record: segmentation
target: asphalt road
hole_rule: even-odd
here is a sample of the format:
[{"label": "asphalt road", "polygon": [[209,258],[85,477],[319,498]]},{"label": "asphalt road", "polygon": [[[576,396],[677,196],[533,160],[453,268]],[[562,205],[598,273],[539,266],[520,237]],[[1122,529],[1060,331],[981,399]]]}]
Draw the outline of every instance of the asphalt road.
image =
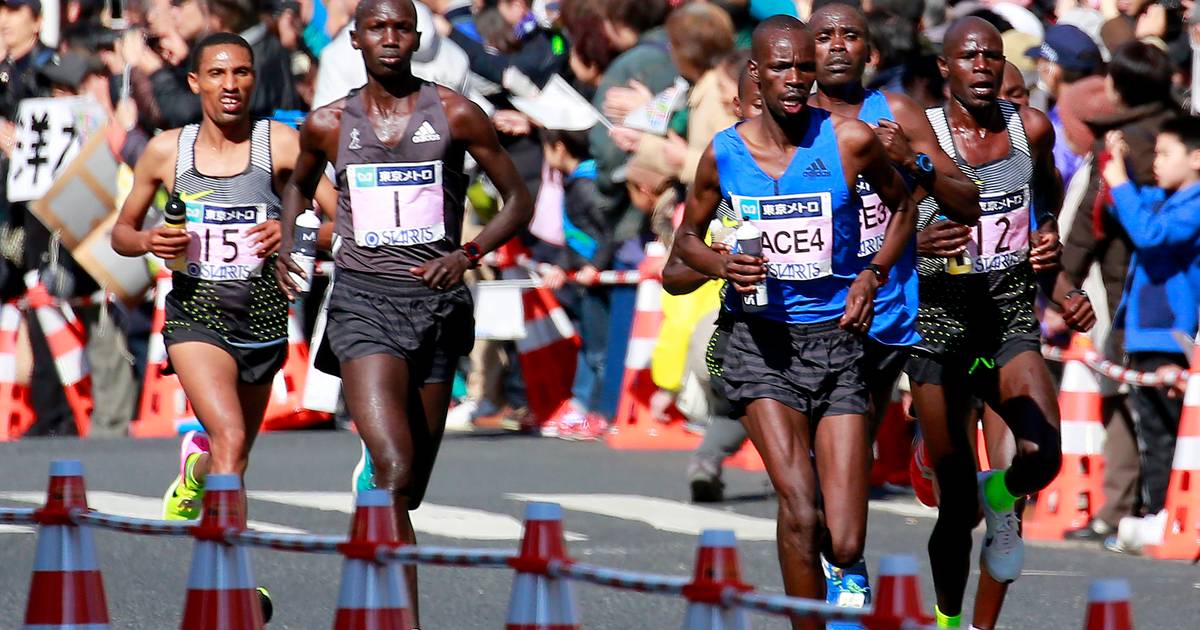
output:
[{"label": "asphalt road", "polygon": [[[524,500],[548,498],[564,504],[569,553],[578,559],[613,567],[669,574],[690,574],[698,530],[708,526],[736,528],[745,580],[767,590],[780,590],[773,535],[774,504],[762,474],[727,471],[729,502],[707,511],[689,506],[684,474],[687,453],[613,451],[602,445],[520,437],[464,435],[447,437],[418,526],[422,543],[456,546],[515,547]],[[1088,583],[1099,576],[1130,579],[1138,628],[1197,628],[1200,624],[1200,568],[1194,565],[1110,554],[1093,545],[1032,543],[1026,554],[1026,574],[1013,586],[1000,628],[1018,629],[1081,629]],[[264,435],[256,446],[246,484],[251,492],[250,518],[267,526],[283,526],[320,534],[344,534],[349,522],[349,475],[359,453],[356,437],[345,433],[314,432]],[[48,463],[52,458],[76,458],[84,462],[92,508],[149,516],[177,467],[177,443],[168,440],[30,440],[0,445],[0,505],[30,505],[44,493]],[[153,538],[98,531],[96,540],[114,628],[157,630],[179,626],[191,550],[190,540]],[[252,567],[259,582],[271,588],[277,609],[272,628],[314,629],[331,627],[341,569],[339,557],[255,550]],[[422,628],[428,629],[502,628],[513,575],[505,570],[430,567],[421,571]],[[912,553],[921,561],[924,601],[932,609],[932,592],[925,549],[934,513],[917,507],[910,496],[873,501],[866,559],[873,571],[883,553]],[[621,629],[681,627],[684,601],[582,585],[576,589],[584,627]],[[0,529],[0,628],[20,627],[36,541],[30,531]],[[755,628],[785,628],[778,619],[754,616]]]}]

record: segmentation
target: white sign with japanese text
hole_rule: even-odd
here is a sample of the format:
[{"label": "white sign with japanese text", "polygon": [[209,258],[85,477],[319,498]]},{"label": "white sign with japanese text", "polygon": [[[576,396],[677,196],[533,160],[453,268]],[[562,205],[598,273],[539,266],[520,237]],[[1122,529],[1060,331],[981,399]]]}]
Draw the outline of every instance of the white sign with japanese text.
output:
[{"label": "white sign with japanese text", "polygon": [[101,106],[89,97],[27,99],[20,102],[17,120],[17,140],[11,159],[7,183],[7,196],[10,201],[34,201],[48,192],[57,176],[71,161],[79,151],[88,136],[103,126],[107,117]]}]

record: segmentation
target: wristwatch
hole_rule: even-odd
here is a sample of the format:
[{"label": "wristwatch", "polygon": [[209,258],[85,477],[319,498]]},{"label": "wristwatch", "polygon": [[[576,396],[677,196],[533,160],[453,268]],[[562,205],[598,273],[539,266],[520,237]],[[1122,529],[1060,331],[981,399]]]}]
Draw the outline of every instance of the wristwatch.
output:
[{"label": "wristwatch", "polygon": [[930,156],[924,153],[915,154],[912,167],[915,178],[921,181],[927,181],[932,179],[935,174],[935,169],[934,164]]},{"label": "wristwatch", "polygon": [[875,276],[880,286],[886,284],[889,276],[889,272],[879,265],[874,263],[869,263],[865,269],[871,271]]},{"label": "wristwatch", "polygon": [[478,267],[481,260],[484,255],[482,248],[475,241],[469,241],[461,245],[461,249],[467,257],[469,262],[469,268],[473,269]]}]

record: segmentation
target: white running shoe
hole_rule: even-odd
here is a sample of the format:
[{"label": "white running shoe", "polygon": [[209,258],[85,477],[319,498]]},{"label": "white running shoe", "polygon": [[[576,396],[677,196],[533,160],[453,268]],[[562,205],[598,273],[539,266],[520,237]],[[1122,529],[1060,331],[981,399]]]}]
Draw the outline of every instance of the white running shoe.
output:
[{"label": "white running shoe", "polygon": [[461,433],[474,431],[475,427],[472,421],[478,408],[478,403],[470,399],[465,399],[461,403],[450,409],[446,416],[445,433]]},{"label": "white running shoe", "polygon": [[998,511],[994,510],[987,499],[984,489],[987,479],[998,471],[979,472],[977,478],[979,498],[986,525],[986,532],[980,554],[980,561],[995,580],[1002,583],[1011,583],[1021,575],[1023,563],[1024,545],[1019,529],[1020,523],[1015,510]]}]

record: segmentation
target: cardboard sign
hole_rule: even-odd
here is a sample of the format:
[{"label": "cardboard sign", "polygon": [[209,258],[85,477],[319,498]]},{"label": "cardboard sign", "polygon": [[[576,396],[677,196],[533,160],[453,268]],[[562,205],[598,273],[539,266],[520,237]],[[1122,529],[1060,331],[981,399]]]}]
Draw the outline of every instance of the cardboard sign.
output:
[{"label": "cardboard sign", "polygon": [[115,294],[125,303],[129,305],[139,304],[145,299],[147,291],[153,283],[153,279],[146,256],[126,257],[114,252],[111,243],[112,230],[118,215],[114,212],[76,247],[72,249],[72,254],[77,263],[104,289]]},{"label": "cardboard sign", "polygon": [[80,151],[86,140],[94,134],[105,124],[107,117],[101,106],[89,97],[25,99],[21,101],[16,122],[18,131],[7,182],[7,193],[10,201],[32,201],[41,197],[50,189],[58,175]]},{"label": "cardboard sign", "polygon": [[118,191],[118,164],[108,147],[103,130],[99,130],[91,135],[72,161],[59,175],[43,196],[29,206],[31,210],[51,231],[59,231],[63,245],[72,251],[104,221],[116,211],[116,198]]}]

